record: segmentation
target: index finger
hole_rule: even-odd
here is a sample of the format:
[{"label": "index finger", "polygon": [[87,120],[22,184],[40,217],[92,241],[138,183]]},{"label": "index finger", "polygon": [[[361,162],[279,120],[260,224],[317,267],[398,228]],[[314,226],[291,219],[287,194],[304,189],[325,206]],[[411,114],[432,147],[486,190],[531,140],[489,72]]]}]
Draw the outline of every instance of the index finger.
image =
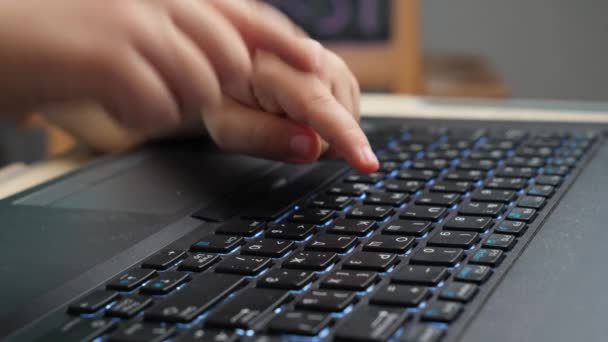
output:
[{"label": "index finger", "polygon": [[284,16],[273,13],[270,6],[264,6],[248,0],[210,0],[209,2],[221,11],[239,31],[243,38],[251,47],[273,52],[294,66],[305,71],[315,71],[319,63],[321,48],[320,44],[313,40],[303,37],[296,25],[291,22]]},{"label": "index finger", "polygon": [[264,87],[272,90],[276,101],[289,117],[298,122],[308,125],[317,131],[320,136],[331,144],[337,152],[341,156],[355,168],[364,172],[373,172],[378,168],[379,163],[364,133],[355,118],[334,97],[331,92],[316,75],[296,70],[271,54],[259,52],[254,62],[254,72],[253,81],[254,87]]}]

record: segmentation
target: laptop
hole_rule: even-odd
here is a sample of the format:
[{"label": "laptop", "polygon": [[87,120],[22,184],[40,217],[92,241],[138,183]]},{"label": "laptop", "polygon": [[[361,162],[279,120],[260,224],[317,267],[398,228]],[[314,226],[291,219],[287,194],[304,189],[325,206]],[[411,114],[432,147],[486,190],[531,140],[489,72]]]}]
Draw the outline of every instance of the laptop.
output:
[{"label": "laptop", "polygon": [[127,153],[108,157],[65,176],[0,202],[0,243],[0,337],[9,341],[372,341],[418,342],[445,341],[606,341],[608,312],[607,281],[608,211],[608,153],[602,124],[440,121],[376,118],[362,123],[381,161],[381,170],[372,174],[358,174],[341,161],[326,161],[311,165],[293,165],[222,153],[206,140],[159,141]]}]

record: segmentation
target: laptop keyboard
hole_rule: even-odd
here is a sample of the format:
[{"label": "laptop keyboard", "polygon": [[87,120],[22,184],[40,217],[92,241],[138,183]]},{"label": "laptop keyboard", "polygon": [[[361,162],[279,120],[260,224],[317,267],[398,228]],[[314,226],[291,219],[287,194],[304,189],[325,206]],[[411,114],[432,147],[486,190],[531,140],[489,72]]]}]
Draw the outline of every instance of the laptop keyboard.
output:
[{"label": "laptop keyboard", "polygon": [[167,247],[69,305],[64,324],[47,340],[76,341],[196,341],[369,341],[431,342],[457,338],[459,332],[479,308],[578,172],[599,136],[597,132],[528,132],[520,130],[447,129],[414,128],[385,129],[369,136],[381,161],[381,171],[371,174],[361,174],[351,171],[335,174],[331,181],[313,194],[300,198],[297,205],[272,207],[273,199],[263,200],[259,210],[247,210],[246,219],[232,220],[190,242],[188,249]]}]

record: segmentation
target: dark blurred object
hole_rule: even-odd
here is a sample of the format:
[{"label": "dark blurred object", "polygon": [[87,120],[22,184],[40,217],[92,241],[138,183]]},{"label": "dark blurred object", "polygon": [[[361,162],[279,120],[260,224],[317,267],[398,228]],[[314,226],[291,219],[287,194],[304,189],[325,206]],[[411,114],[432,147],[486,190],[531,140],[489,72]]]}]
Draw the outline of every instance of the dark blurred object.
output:
[{"label": "dark blurred object", "polygon": [[327,47],[343,57],[358,79],[364,90],[383,90],[398,93],[418,94],[422,91],[420,54],[418,40],[418,0],[311,0],[305,1],[283,0],[265,0],[281,9],[312,36],[321,40]]},{"label": "dark blurred object", "polygon": [[35,128],[29,128],[21,127],[11,123],[2,123],[0,126],[0,167],[16,162],[24,162],[28,163],[44,159],[47,155],[47,135],[46,130],[41,127]]},{"label": "dark blurred object", "polygon": [[390,15],[392,8],[391,0],[312,0],[305,1],[283,0],[265,0],[269,3],[283,11],[314,38],[323,41],[385,41],[390,39],[391,31],[391,20]]},{"label": "dark blurred object", "polygon": [[456,97],[476,97],[497,98],[509,96],[509,91],[495,70],[479,57],[456,55],[430,55],[423,58],[419,43],[419,0],[264,0],[283,11],[313,37],[324,42],[326,46],[341,55],[354,72],[364,91],[386,91],[396,93]]}]

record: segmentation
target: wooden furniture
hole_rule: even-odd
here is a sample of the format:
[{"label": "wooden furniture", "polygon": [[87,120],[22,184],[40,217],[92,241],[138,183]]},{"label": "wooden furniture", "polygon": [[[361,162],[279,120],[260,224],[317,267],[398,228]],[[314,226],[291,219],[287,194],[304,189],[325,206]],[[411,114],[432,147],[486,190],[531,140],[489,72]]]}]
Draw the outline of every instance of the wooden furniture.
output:
[{"label": "wooden furniture", "polygon": [[418,0],[391,0],[390,35],[390,40],[375,42],[361,42],[357,41],[349,42],[330,43],[324,44],[329,48],[344,58],[355,74],[364,89],[377,89],[397,93],[419,94],[423,91],[421,54],[419,40],[419,7]]},{"label": "wooden furniture", "polygon": [[[532,121],[559,121],[608,123],[608,103],[603,104],[580,102],[558,101],[483,100],[468,100],[442,99],[388,95],[364,95],[362,99],[362,111],[365,116],[383,116],[417,118],[477,120],[509,120]],[[0,170],[0,198],[5,198],[9,196],[78,168],[96,158],[82,151],[70,155],[30,165],[17,165]]]}]

